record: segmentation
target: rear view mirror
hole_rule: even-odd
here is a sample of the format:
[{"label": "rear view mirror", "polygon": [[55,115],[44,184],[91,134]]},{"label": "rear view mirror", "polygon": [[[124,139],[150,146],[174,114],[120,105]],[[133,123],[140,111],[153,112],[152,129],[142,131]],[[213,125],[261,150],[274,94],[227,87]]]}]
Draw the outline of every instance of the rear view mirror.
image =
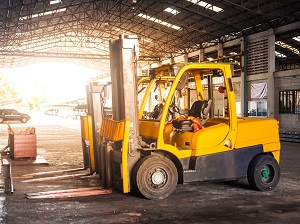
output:
[{"label": "rear view mirror", "polygon": [[186,73],[182,74],[182,77],[181,77],[179,82],[176,88],[177,91],[181,91],[183,89],[187,82],[188,78],[188,74]]},{"label": "rear view mirror", "polygon": [[226,88],[222,86],[219,86],[218,91],[218,92],[223,94],[226,90]]}]

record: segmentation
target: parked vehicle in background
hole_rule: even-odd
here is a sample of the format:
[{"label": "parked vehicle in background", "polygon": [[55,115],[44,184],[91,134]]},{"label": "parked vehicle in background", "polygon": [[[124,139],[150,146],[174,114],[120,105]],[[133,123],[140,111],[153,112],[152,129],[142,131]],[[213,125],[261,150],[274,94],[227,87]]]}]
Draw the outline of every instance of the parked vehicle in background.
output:
[{"label": "parked vehicle in background", "polygon": [[85,116],[88,114],[85,112],[76,112],[71,118],[78,120],[80,119],[80,116]]},{"label": "parked vehicle in background", "polygon": [[64,109],[59,109],[57,115],[58,117],[67,118],[73,118],[77,112],[72,110]]},{"label": "parked vehicle in background", "polygon": [[18,112],[17,110],[13,109],[0,109],[0,123],[3,123],[5,121],[20,121],[21,123],[25,123],[32,118],[27,114]]},{"label": "parked vehicle in background", "polygon": [[50,109],[44,112],[45,115],[57,116],[58,110],[56,109]]}]

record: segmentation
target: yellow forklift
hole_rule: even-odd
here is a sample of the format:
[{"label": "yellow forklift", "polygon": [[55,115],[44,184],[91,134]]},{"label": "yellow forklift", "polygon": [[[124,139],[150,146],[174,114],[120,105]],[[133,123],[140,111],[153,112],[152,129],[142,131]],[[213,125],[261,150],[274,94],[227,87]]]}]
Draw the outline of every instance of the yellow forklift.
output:
[{"label": "yellow forklift", "polygon": [[[102,163],[99,149],[101,148],[101,139],[99,135],[103,118],[112,118],[111,97],[111,81],[102,82],[104,81],[92,81],[86,85],[87,107],[87,116],[81,116],[81,128],[82,144],[83,154],[84,168],[89,170],[91,174],[101,172],[100,164]],[[174,74],[171,71],[171,66],[162,66],[162,67],[151,69],[151,75],[147,76],[138,77],[137,86],[137,93],[138,99],[142,102],[141,109],[139,112],[139,118],[142,118],[144,109],[147,103],[143,98],[145,94],[149,96],[151,89],[155,89],[156,96],[159,96],[157,100],[161,103],[166,94],[166,92],[164,83],[169,82],[175,78]]]},{"label": "yellow forklift", "polygon": [[[217,63],[201,63],[181,64],[169,66],[168,71],[172,73],[173,79],[164,80],[155,75],[146,88],[142,101],[138,103],[137,98],[136,64],[138,59],[138,39],[134,36],[120,36],[119,40],[110,40],[111,64],[111,82],[112,90],[112,118],[103,118],[98,136],[99,142],[98,146],[100,160],[99,165],[99,171],[102,182],[106,188],[112,187],[125,193],[136,191],[145,197],[151,199],[162,199],[168,197],[175,189],[178,184],[205,181],[216,181],[237,180],[247,178],[250,185],[257,190],[266,191],[272,190],[277,186],[280,175],[279,161],[280,157],[280,144],[277,123],[276,119],[260,118],[236,117],[236,104],[232,79],[233,66],[229,64]],[[224,111],[216,113],[216,88],[223,99]],[[165,90],[165,98],[162,94],[156,105],[155,90],[158,86]]]},{"label": "yellow forklift", "polygon": [[92,81],[86,85],[87,107],[87,116],[80,116],[81,128],[81,135],[83,155],[84,168],[89,170],[92,175],[95,171],[98,174],[100,161],[99,162],[100,157],[98,147],[100,143],[99,134],[103,118],[111,118],[111,104],[109,103],[110,99],[111,86],[110,82]]}]

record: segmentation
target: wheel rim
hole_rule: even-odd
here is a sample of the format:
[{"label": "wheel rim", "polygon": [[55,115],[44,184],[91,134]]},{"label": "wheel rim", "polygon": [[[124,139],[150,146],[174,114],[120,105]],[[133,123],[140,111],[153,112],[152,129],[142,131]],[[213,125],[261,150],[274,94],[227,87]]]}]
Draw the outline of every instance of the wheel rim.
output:
[{"label": "wheel rim", "polygon": [[266,184],[268,184],[272,182],[274,178],[274,169],[271,165],[267,164],[263,166],[261,170],[261,181]]},{"label": "wheel rim", "polygon": [[133,182],[133,186],[135,190],[136,190],[145,197],[149,199],[162,199],[168,197],[175,189],[177,185],[178,179],[178,173],[176,168],[173,162],[169,159],[161,156],[153,155],[148,156],[144,157],[140,160],[137,163],[134,167],[132,172]]},{"label": "wheel rim", "polygon": [[150,171],[151,180],[151,184],[154,188],[158,188],[164,185],[166,181],[166,173],[161,169],[156,169],[154,173],[151,173]]}]

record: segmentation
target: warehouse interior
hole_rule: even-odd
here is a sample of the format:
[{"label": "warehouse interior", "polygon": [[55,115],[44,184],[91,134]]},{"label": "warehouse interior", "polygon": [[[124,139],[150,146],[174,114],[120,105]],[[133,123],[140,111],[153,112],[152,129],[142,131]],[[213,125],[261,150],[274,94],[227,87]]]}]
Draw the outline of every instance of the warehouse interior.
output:
[{"label": "warehouse interior", "polygon": [[[235,83],[240,116],[265,116],[278,119],[282,131],[299,132],[299,127],[295,124],[299,122],[299,56],[299,2],[295,0],[287,1],[195,1],[191,0],[171,1],[83,1],[53,0],[47,1],[31,0],[29,1],[2,1],[1,6],[1,47],[0,64],[1,68],[13,68],[44,61],[71,62],[89,67],[99,71],[99,79],[109,76],[109,40],[118,38],[120,34],[129,35],[137,35],[139,39],[139,75],[147,75],[148,69],[162,65],[183,62],[235,62]],[[251,87],[256,86],[267,86],[267,94],[259,98],[251,95]]]},{"label": "warehouse interior", "polygon": [[[71,121],[61,120],[63,128],[56,123],[55,110],[47,110],[46,118],[30,121],[36,128],[28,130],[31,134],[37,132],[37,152],[51,162],[37,165],[36,155],[29,156],[29,161],[7,161],[7,149],[12,147],[14,131],[8,124],[9,137],[7,146],[2,149],[1,168],[12,175],[0,180],[0,187],[5,192],[4,182],[10,181],[10,197],[3,199],[0,195],[0,222],[17,223],[27,222],[40,223],[43,218],[49,222],[54,221],[93,223],[110,223],[181,223],[188,222],[195,223],[246,222],[255,222],[256,218],[262,218],[262,222],[281,222],[286,219],[293,222],[299,218],[298,166],[297,162],[300,137],[300,2],[296,0],[277,1],[255,0],[174,0],[170,1],[142,0],[25,0],[19,1],[8,0],[0,2],[0,69],[14,69],[42,62],[74,64],[93,70],[97,75],[84,84],[87,98],[83,99],[74,98],[63,105],[59,101],[55,106],[63,108],[68,104],[77,105],[76,109],[89,112]],[[216,123],[210,121],[206,126],[198,125],[209,133],[210,129],[219,128],[216,135],[210,135],[204,140],[211,144],[208,150],[215,147],[216,151],[209,151],[214,155],[232,148],[238,135],[237,148],[244,149],[243,140],[252,135],[262,139],[252,139],[245,148],[271,156],[273,160],[262,168],[262,179],[268,182],[268,176],[272,176],[277,182],[271,188],[277,184],[280,171],[276,164],[281,159],[280,146],[282,150],[282,178],[275,191],[255,195],[241,177],[255,175],[245,169],[250,160],[243,160],[245,164],[236,163],[237,153],[221,159],[239,168],[237,173],[226,166],[216,172],[225,174],[219,179],[233,181],[225,183],[179,186],[169,198],[169,194],[156,196],[154,191],[164,185],[165,175],[176,184],[195,180],[195,173],[200,172],[199,163],[206,166],[202,145],[193,143],[194,133],[185,134],[190,140],[181,140],[182,130],[169,129],[165,121],[142,121],[155,108],[156,98],[172,107],[170,92],[175,90],[171,84],[182,81],[172,77],[153,77],[153,73],[167,72],[171,73],[176,65],[183,65],[189,76],[178,73],[188,80],[195,80],[195,89],[201,86],[201,94],[187,91],[178,97],[186,98],[192,104],[200,96],[202,100],[213,95],[215,108],[203,119],[216,118]],[[149,171],[151,187],[156,188],[149,194],[140,191],[141,195],[116,193],[111,187],[111,166],[113,171],[113,180],[124,193],[129,193],[133,184],[136,188],[140,183],[131,177],[147,171],[146,160],[152,156],[153,164],[162,155],[166,157],[166,167]],[[131,105],[124,104],[124,113],[131,123],[125,120],[118,104],[113,101],[110,107],[115,114],[102,114],[104,103],[108,101],[107,95],[117,95],[123,107],[123,93],[126,99],[135,99],[136,77],[139,81],[149,79],[138,93],[150,94],[150,100],[146,101],[141,96],[137,102],[150,110],[143,114]],[[130,68],[120,62],[132,60],[132,45],[136,56],[133,68],[137,70],[137,76],[126,80],[125,84],[117,78],[115,71]],[[62,195],[62,190],[94,187],[89,198]],[[245,124],[248,118],[269,118],[265,126],[258,123],[248,129],[238,125],[238,121]],[[166,98],[146,92],[156,78],[155,90],[167,88]],[[123,58],[119,61],[117,41],[123,41],[131,47],[125,48]],[[6,125],[2,124],[0,131],[2,143],[6,142]],[[63,81],[57,80],[60,84],[72,85],[72,77]],[[222,207],[219,217],[214,211],[217,205]],[[23,205],[29,205],[28,216],[20,217],[26,212]],[[179,171],[169,175],[167,166]],[[119,116],[118,123],[105,118]],[[192,72],[200,70],[205,75],[197,76]],[[226,101],[230,107],[230,112],[222,105]],[[24,127],[24,124],[13,124],[14,128]],[[221,161],[212,157],[206,157],[217,163]],[[49,177],[59,173],[71,175]],[[228,200],[232,200],[233,208],[228,207]],[[99,189],[99,180],[106,190]],[[153,200],[139,202],[143,197]],[[48,201],[51,193],[56,200]],[[138,132],[145,138],[135,138]],[[176,212],[169,210],[172,206],[176,206]],[[161,148],[167,152],[156,154]],[[205,209],[196,213],[198,206]],[[127,143],[129,152],[123,151]],[[236,200],[231,199],[237,190]],[[237,134],[242,127],[244,134]],[[227,178],[227,167],[231,176]],[[179,207],[181,200],[185,208]],[[279,201],[286,201],[282,207]],[[204,160],[196,160],[203,155]],[[208,194],[212,201],[206,200]],[[104,125],[108,131],[102,131]],[[165,136],[165,130],[171,131]],[[167,159],[175,162],[170,164]]]}]

